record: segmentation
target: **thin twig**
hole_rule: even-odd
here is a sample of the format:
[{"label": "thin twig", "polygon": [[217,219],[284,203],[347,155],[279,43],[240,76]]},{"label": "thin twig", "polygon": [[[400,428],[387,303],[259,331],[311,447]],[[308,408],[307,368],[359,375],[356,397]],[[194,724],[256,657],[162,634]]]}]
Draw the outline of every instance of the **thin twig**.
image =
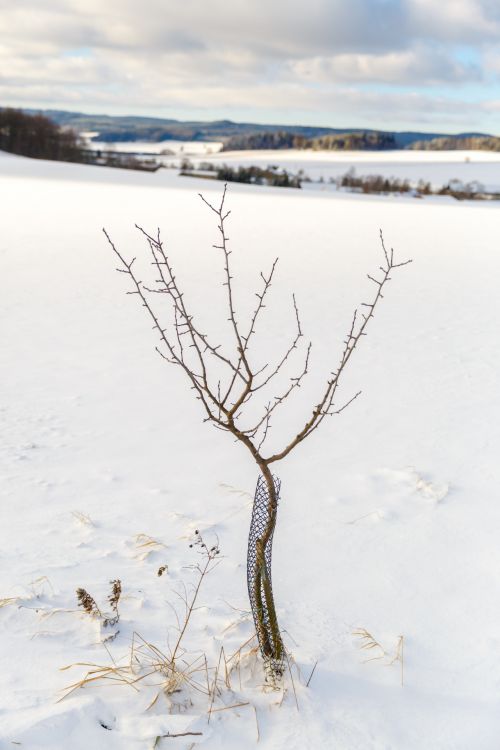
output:
[{"label": "thin twig", "polygon": [[316,661],[311,672],[309,677],[306,683],[306,687],[309,687],[311,681],[317,666],[318,662],[319,661]]}]

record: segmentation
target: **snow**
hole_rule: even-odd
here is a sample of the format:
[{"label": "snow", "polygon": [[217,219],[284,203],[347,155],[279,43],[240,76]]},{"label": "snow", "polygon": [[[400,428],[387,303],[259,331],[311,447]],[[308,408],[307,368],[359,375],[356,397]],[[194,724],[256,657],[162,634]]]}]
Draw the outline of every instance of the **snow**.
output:
[{"label": "snow", "polygon": [[87,146],[94,150],[114,150],[126,153],[135,153],[156,155],[160,156],[164,152],[184,157],[204,157],[218,152],[222,147],[222,142],[214,141],[188,141],[166,140],[158,142],[129,141],[111,142],[94,140],[88,142]]},{"label": "snow", "polygon": [[477,179],[489,190],[494,191],[500,189],[500,153],[476,151],[440,151],[436,152],[407,150],[380,152],[339,152],[291,150],[279,151],[224,152],[210,156],[209,161],[221,162],[233,165],[250,165],[265,166],[272,164],[296,173],[300,168],[313,180],[336,178],[344,174],[350,169],[354,169],[358,175],[379,175],[409,180],[416,183],[421,179],[431,183],[434,188],[439,188],[445,185],[453,178],[467,183]]},{"label": "snow", "polygon": [[[500,153],[483,151],[417,151],[410,150],[378,152],[349,151],[273,150],[221,152],[222,143],[186,142],[165,141],[161,143],[91,143],[91,147],[127,153],[133,152],[153,155],[166,166],[179,167],[183,159],[188,158],[196,166],[203,162],[216,165],[225,164],[233,166],[259,166],[263,169],[269,165],[275,165],[294,174],[302,170],[314,183],[303,182],[304,190],[336,191],[336,186],[327,183],[345,174],[349,170],[353,168],[358,175],[380,175],[409,181],[415,184],[422,179],[438,189],[448,184],[452,180],[458,180],[464,183],[478,181],[490,192],[500,191]],[[166,148],[174,153],[162,156],[161,151]],[[325,184],[313,184],[322,179]]]},{"label": "snow", "polygon": [[[185,641],[188,655],[204,653],[212,666],[222,645],[230,654],[251,636],[245,577],[246,538],[257,472],[248,453],[206,423],[181,374],[154,354],[155,336],[115,262],[100,230],[104,225],[127,258],[147,252],[133,223],[154,231],[159,224],[194,313],[214,332],[222,309],[221,264],[215,248],[216,226],[196,192],[217,201],[221,184],[179,177],[170,169],[151,174],[31,160],[0,154],[2,210],[0,298],[1,340],[0,599],[13,599],[0,608],[0,747],[142,750],[152,748],[158,735],[187,732],[203,734],[160,740],[157,747],[284,750],[336,747],[340,750],[497,750],[499,733],[500,632],[497,464],[500,436],[498,321],[498,210],[495,204],[387,198],[230,185],[230,244],[241,317],[251,309],[261,270],[281,257],[255,357],[279,356],[293,327],[290,292],[297,294],[305,337],[314,340],[309,380],[275,423],[270,448],[279,447],[302,426],[341,348],[353,307],[371,294],[366,272],[374,273],[380,261],[379,226],[399,257],[415,261],[395,274],[370,330],[344,376],[342,398],[364,392],[345,412],[326,423],[275,469],[282,480],[282,498],[274,547],[273,580],[283,637],[303,677],[293,670],[299,710],[287,675],[285,695],[262,691],[259,663],[242,670],[242,685],[221,693],[215,705],[249,704],[214,713],[209,724],[205,697],[182,692],[171,714],[163,697],[147,710],[158,689],[151,678],[134,688],[110,683],[89,685],[56,702],[88,669],[71,663],[127,664],[133,631],[164,650],[175,636],[172,606],[182,607],[174,590],[195,580],[188,566],[199,559],[191,544],[195,529],[221,544],[222,563],[207,577]],[[114,640],[102,645],[108,631],[76,607],[75,589],[82,586],[103,604],[115,578],[122,580],[121,617]],[[386,658],[369,661],[353,631],[367,629],[386,651]],[[496,160],[478,161],[449,163],[479,178]],[[404,687],[399,661],[390,665],[404,636]],[[438,165],[426,153],[418,167]],[[144,548],[144,534],[159,542]]]}]

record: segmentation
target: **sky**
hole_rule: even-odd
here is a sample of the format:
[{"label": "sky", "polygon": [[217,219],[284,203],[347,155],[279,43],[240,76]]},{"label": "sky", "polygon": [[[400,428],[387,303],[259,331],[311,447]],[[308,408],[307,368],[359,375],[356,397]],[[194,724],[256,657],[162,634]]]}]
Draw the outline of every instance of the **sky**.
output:
[{"label": "sky", "polygon": [[500,0],[248,0],[0,0],[0,105],[114,114],[131,114],[195,120],[231,119],[236,121],[447,132],[479,131],[500,134]]}]

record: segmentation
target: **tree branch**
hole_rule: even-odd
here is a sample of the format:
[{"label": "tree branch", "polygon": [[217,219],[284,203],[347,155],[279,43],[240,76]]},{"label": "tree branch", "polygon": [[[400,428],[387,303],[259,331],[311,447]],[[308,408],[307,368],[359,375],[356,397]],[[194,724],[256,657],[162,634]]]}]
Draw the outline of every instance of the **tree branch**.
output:
[{"label": "tree branch", "polygon": [[[136,226],[148,243],[157,276],[152,287],[144,285],[135,272],[135,257],[129,262],[123,257],[103,228],[104,235],[121,265],[117,270],[128,275],[132,284],[132,290],[126,293],[138,295],[153,323],[153,329],[158,332],[162,348],[157,346],[156,350],[164,360],[182,368],[205,412],[205,421],[232,434],[236,440],[244,444],[262,469],[284,458],[319,426],[326,416],[341,413],[361,394],[356,394],[339,408],[335,408],[335,398],[341,377],[357,345],[366,332],[367,325],[380,301],[392,271],[411,262],[395,263],[393,250],[387,251],[381,231],[380,236],[385,264],[380,267],[381,277],[367,276],[376,288],[373,301],[361,305],[362,310],[354,313],[337,368],[331,372],[321,395],[309,418],[295,436],[283,449],[266,458],[261,452],[271,429],[271,418],[276,411],[301,385],[309,370],[311,342],[307,347],[302,368],[298,375],[290,378],[289,384],[282,393],[273,397],[264,408],[263,414],[252,427],[245,429],[239,426],[239,420],[244,417],[244,407],[253,396],[268,385],[286,366],[303,335],[300,317],[295,295],[292,296],[296,325],[295,335],[282,358],[270,370],[268,362],[258,370],[253,369],[248,357],[249,344],[256,332],[256,323],[262,311],[273,280],[278,260],[275,259],[267,276],[261,272],[262,290],[256,293],[257,304],[249,319],[246,336],[242,334],[237,320],[230,263],[230,253],[225,226],[229,211],[225,211],[226,185],[219,206],[215,207],[201,195],[203,203],[217,216],[221,244],[213,246],[222,251],[228,314],[235,341],[235,353],[231,357],[222,353],[220,344],[214,346],[196,324],[187,307],[169,258],[161,239],[159,229],[156,237],[149,234],[140,226]],[[169,325],[160,324],[160,317],[153,300],[164,295],[170,301],[172,319]],[[220,374],[210,376],[210,360],[226,369],[226,385],[222,385]],[[239,392],[232,396],[236,383],[240,384]]]}]

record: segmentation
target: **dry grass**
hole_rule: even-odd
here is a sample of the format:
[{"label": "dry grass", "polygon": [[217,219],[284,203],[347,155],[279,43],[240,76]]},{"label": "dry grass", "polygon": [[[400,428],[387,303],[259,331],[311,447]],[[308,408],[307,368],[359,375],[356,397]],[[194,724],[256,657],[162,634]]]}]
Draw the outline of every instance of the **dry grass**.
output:
[{"label": "dry grass", "polygon": [[364,663],[371,661],[378,660],[387,659],[385,666],[391,666],[398,663],[400,664],[400,670],[401,686],[404,687],[404,635],[398,636],[396,646],[392,656],[391,653],[384,649],[380,643],[374,637],[370,632],[363,628],[361,628],[353,632],[353,635],[361,640],[359,646],[362,650],[375,651],[375,655],[365,660]]},{"label": "dry grass", "polygon": [[131,678],[129,672],[128,667],[120,667],[115,664],[105,666],[92,663],[78,662],[61,668],[61,671],[65,671],[74,667],[78,667],[82,666],[90,668],[83,678],[65,688],[65,692],[57,702],[61,701],[77,690],[99,682],[100,683],[104,682],[116,685],[128,685],[138,691],[136,684],[137,680]]},{"label": "dry grass", "polygon": [[[176,592],[182,601],[182,607],[172,608],[176,613],[176,637],[168,647],[160,647],[137,632],[133,633],[130,646],[123,658],[115,661],[104,640],[101,645],[108,651],[109,662],[105,664],[79,662],[65,666],[63,670],[84,667],[86,671],[82,677],[65,688],[61,700],[80,689],[96,686],[124,686],[139,692],[143,687],[152,693],[147,711],[161,700],[166,701],[168,711],[172,713],[194,708],[195,704],[206,713],[208,724],[214,715],[229,711],[252,710],[255,717],[257,742],[259,738],[258,718],[254,705],[241,694],[243,679],[250,679],[254,685],[259,663],[259,650],[255,632],[229,655],[223,644],[219,649],[216,662],[211,665],[204,651],[188,652],[183,643],[197,609],[201,588],[207,576],[220,562],[218,541],[210,546],[204,540],[200,533],[196,532],[192,545],[201,557],[201,562],[190,567],[196,575],[190,595],[186,586],[180,591]],[[89,601],[90,615],[94,609]],[[164,736],[159,736],[156,747]]]},{"label": "dry grass", "polygon": [[7,597],[5,598],[0,598],[0,608],[15,604],[17,602],[22,601],[22,597]]},{"label": "dry grass", "polygon": [[400,666],[401,687],[404,687],[404,636],[400,635],[398,638],[395,655],[389,663],[388,666],[392,666],[394,664],[399,662]]},{"label": "dry grass", "polygon": [[366,651],[375,651],[374,655],[364,660],[365,663],[370,661],[383,659],[387,656],[386,652],[382,646],[373,636],[370,632],[363,628],[360,628],[353,632],[353,634],[356,638],[360,639],[359,644],[359,648]]},{"label": "dry grass", "polygon": [[198,655],[193,658],[186,658],[185,651],[178,659],[172,658],[174,654],[165,652],[154,644],[147,641],[139,633],[134,632],[131,646],[129,667],[130,673],[135,675],[138,681],[151,677],[156,677],[159,690],[149,707],[155,704],[160,695],[171,696],[187,688],[203,695],[209,695],[205,677],[207,668],[205,654]]},{"label": "dry grass", "polygon": [[72,511],[72,515],[77,521],[83,525],[94,527],[95,525],[90,516],[86,514],[79,511]]},{"label": "dry grass", "polygon": [[[201,736],[204,734],[201,732],[193,732],[173,733],[175,734],[169,733],[165,735],[158,735],[155,739],[154,745],[153,746],[153,750],[157,748],[162,738],[174,738],[190,736]],[[193,748],[195,743],[193,743],[189,748]]]},{"label": "dry grass", "polygon": [[35,579],[29,583],[30,593],[26,595],[21,595],[17,596],[0,598],[0,608],[19,603],[21,607],[23,602],[27,602],[37,598],[40,598],[44,592],[44,587],[47,585],[52,591],[54,590],[51,582],[47,576],[42,576],[36,579]]},{"label": "dry grass", "polygon": [[141,560],[146,560],[151,554],[165,549],[166,545],[158,540],[144,533],[136,534],[135,543],[137,551],[137,557]]},{"label": "dry grass", "polygon": [[81,689],[99,685],[127,686],[139,692],[141,685],[157,688],[146,710],[151,709],[163,695],[171,712],[178,707],[192,706],[196,697],[201,698],[206,707],[208,724],[214,713],[253,705],[249,701],[238,700],[233,680],[237,679],[241,691],[241,667],[247,667],[253,673],[259,652],[258,646],[252,645],[256,640],[256,634],[247,640],[227,658],[224,647],[220,649],[217,664],[209,666],[205,652],[189,658],[186,654],[172,662],[172,653],[167,653],[142,637],[139,633],[134,632],[127,662],[118,665],[108,650],[111,663],[105,665],[85,662],[78,662],[62,667],[61,672],[77,667],[87,667],[83,677],[65,688],[61,700]]},{"label": "dry grass", "polygon": [[[209,697],[211,691],[207,662],[205,655],[188,658],[183,645],[183,641],[195,610],[202,584],[206,577],[219,563],[219,546],[217,542],[210,547],[204,541],[200,533],[196,530],[195,541],[189,546],[197,548],[203,560],[203,564],[197,564],[190,567],[198,574],[192,595],[188,596],[186,587],[177,593],[184,605],[183,617],[173,608],[176,616],[178,633],[174,646],[166,652],[144,638],[137,632],[133,633],[128,664],[120,667],[114,662],[110,667],[94,664],[75,664],[69,666],[88,666],[92,667],[83,678],[69,687],[69,692],[99,681],[106,680],[135,686],[150,677],[156,678],[159,691],[150,705],[154,705],[161,694],[168,696],[181,692],[185,687]],[[114,616],[105,617],[92,596],[83,588],[77,590],[78,604],[91,616],[101,619],[104,626],[116,624],[119,619],[118,604],[121,594],[121,582],[114,579],[108,601]],[[140,547],[146,547],[148,551],[164,545],[145,535],[139,535],[136,539]]]},{"label": "dry grass", "polygon": [[310,684],[315,671],[318,663],[318,661],[316,661],[313,667],[308,679],[306,683],[306,687],[309,687]]},{"label": "dry grass", "polygon": [[[64,688],[60,701],[79,690],[100,686],[124,687],[147,695],[147,711],[164,701],[168,713],[179,713],[187,710],[205,712],[208,724],[215,717],[229,711],[238,713],[250,710],[255,720],[255,741],[259,742],[260,734],[257,710],[245,688],[269,690],[269,683],[262,683],[260,651],[255,633],[245,639],[238,648],[228,651],[227,645],[220,645],[214,661],[202,650],[193,652],[185,641],[199,606],[200,593],[207,576],[221,562],[218,541],[209,546],[197,530],[194,539],[190,545],[199,557],[199,562],[189,567],[195,575],[192,583],[175,592],[183,604],[172,607],[176,621],[174,638],[164,646],[158,646],[139,632],[133,632],[129,646],[121,658],[114,658],[107,644],[110,639],[100,641],[108,655],[107,663],[79,662],[65,666],[63,670],[84,668],[84,675]],[[85,611],[94,616],[95,607],[99,612],[98,619],[103,621],[103,614],[91,596]],[[292,671],[294,664],[288,662],[291,678],[291,686],[298,708],[298,703]],[[159,746],[162,739],[173,735],[157,735],[155,747]],[[285,699],[288,690],[283,687],[280,705]],[[234,639],[234,631],[232,623],[223,632],[230,630]],[[250,613],[237,610],[246,620]],[[147,540],[143,539],[148,548],[155,548]],[[108,600],[112,607],[113,589]],[[242,618],[238,617],[236,625],[242,625]]]}]

